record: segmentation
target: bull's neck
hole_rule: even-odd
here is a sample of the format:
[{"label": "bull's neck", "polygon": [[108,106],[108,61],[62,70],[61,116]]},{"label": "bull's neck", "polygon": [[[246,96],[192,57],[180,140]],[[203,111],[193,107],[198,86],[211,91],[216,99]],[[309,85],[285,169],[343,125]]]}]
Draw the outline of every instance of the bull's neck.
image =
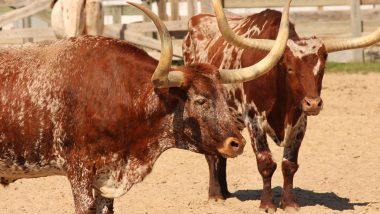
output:
[{"label": "bull's neck", "polygon": [[138,100],[135,100],[135,106],[138,106],[136,111],[132,111],[134,120],[127,123],[134,125],[128,125],[128,132],[130,132],[130,136],[137,136],[137,139],[132,140],[135,147],[142,147],[149,144],[148,146],[143,149],[156,150],[162,152],[170,148],[175,147],[175,139],[173,123],[174,116],[178,110],[180,103],[177,98],[169,93],[168,89],[154,89],[147,94],[149,95],[140,96]]},{"label": "bull's neck", "polygon": [[151,132],[155,133],[150,138],[155,139],[158,144],[160,151],[164,151],[170,148],[191,149],[187,144],[183,138],[183,120],[185,112],[184,107],[184,102],[180,100],[177,95],[172,94],[167,91],[164,92],[156,90],[156,98],[155,107],[156,111],[153,115],[146,112],[146,116],[147,120],[143,122],[149,125],[147,132]]},{"label": "bull's neck", "polygon": [[134,184],[142,181],[145,176],[150,173],[156,161],[164,151],[170,148],[176,147],[175,130],[175,125],[174,121],[176,116],[181,109],[181,102],[178,101],[168,93],[162,93],[158,90],[156,90],[148,96],[148,102],[145,102],[146,106],[140,108],[139,110],[133,111],[136,121],[128,121],[131,123],[138,122],[135,127],[130,127],[130,131],[134,133],[132,135],[138,139],[127,139],[129,147],[125,155],[125,160],[121,162],[124,164],[124,170],[121,171],[122,175],[115,176],[118,180],[114,182],[117,185],[113,185],[108,182],[106,185],[100,174],[100,179],[95,181],[95,187],[104,194],[110,197],[119,197],[127,192],[127,191]]},{"label": "bull's neck", "polygon": [[162,124],[163,129],[160,137],[164,143],[163,148],[167,149],[171,148],[175,148],[189,150],[195,152],[199,152],[198,148],[189,142],[188,136],[184,134],[184,128],[185,120],[188,116],[185,110],[185,106],[184,97],[180,98],[176,95],[172,95],[168,94],[165,99],[164,105],[166,106],[165,114],[166,114]]}]

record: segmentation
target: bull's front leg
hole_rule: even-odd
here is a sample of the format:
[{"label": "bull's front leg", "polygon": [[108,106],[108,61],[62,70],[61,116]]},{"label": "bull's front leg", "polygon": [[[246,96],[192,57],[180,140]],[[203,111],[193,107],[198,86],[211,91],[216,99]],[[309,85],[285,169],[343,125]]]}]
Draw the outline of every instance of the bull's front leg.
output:
[{"label": "bull's front leg", "polygon": [[209,169],[209,199],[217,201],[218,200],[224,200],[230,196],[231,194],[228,190],[226,176],[226,166],[227,162],[226,158],[220,157],[221,156],[205,155],[206,159],[208,163]]},{"label": "bull's front leg", "polygon": [[259,173],[262,177],[263,183],[263,189],[261,195],[260,209],[266,212],[270,213],[274,213],[276,210],[276,206],[273,200],[273,196],[272,192],[271,183],[272,177],[278,165],[273,161],[272,154],[270,150],[267,142],[266,135],[257,125],[253,124],[254,126],[249,125],[248,131],[249,129],[253,149],[256,156],[257,164]]},{"label": "bull's front leg", "polygon": [[292,141],[289,145],[284,148],[282,167],[283,179],[284,179],[282,196],[281,199],[281,206],[284,210],[289,211],[299,210],[299,205],[296,200],[296,197],[293,191],[293,182],[294,176],[298,169],[298,154],[306,129],[306,117],[300,127],[296,132]]},{"label": "bull's front leg", "polygon": [[93,177],[93,173],[91,168],[87,168],[81,164],[76,163],[72,165],[68,166],[68,178],[71,185],[73,195],[76,214],[95,214],[96,212],[95,201],[93,195],[92,183]]},{"label": "bull's front leg", "polygon": [[102,196],[98,193],[96,191],[95,195],[96,207],[96,214],[113,214],[114,212],[114,206],[113,208],[114,199],[108,198],[106,198]]}]

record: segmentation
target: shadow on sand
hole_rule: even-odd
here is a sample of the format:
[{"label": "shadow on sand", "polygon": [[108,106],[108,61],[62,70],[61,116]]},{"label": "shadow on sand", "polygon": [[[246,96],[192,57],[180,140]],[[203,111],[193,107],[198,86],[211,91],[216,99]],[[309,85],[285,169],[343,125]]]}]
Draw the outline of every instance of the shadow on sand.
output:
[{"label": "shadow on sand", "polygon": [[[308,190],[304,190],[299,188],[295,188],[294,191],[297,197],[297,200],[301,207],[310,206],[315,206],[317,205],[324,206],[332,210],[337,210],[341,211],[346,210],[354,210],[354,206],[366,206],[373,202],[351,203],[350,199],[341,197],[336,194],[332,192],[320,193]],[[260,200],[261,190],[239,190],[232,194],[232,197],[235,197],[241,201],[256,200]],[[275,187],[273,190],[273,194],[275,203],[279,204],[282,188],[280,187]]]}]

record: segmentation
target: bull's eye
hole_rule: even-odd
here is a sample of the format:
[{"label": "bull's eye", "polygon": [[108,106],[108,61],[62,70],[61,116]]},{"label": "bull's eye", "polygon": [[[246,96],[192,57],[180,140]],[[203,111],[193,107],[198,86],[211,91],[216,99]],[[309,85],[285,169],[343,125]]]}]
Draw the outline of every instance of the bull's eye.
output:
[{"label": "bull's eye", "polygon": [[203,98],[199,98],[195,100],[195,103],[199,105],[203,105],[203,104],[207,103],[207,99]]},{"label": "bull's eye", "polygon": [[205,97],[201,96],[197,96],[194,100],[194,103],[197,105],[199,105],[205,108],[209,107],[208,106],[208,101]]}]

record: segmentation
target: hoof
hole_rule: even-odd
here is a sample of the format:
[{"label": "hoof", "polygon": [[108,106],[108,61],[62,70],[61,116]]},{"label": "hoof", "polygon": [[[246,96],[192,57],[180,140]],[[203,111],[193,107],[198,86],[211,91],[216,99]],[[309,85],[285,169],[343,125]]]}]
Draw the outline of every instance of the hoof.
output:
[{"label": "hoof", "polygon": [[220,201],[224,201],[226,198],[224,196],[220,195],[216,195],[212,196],[209,196],[209,201],[216,201],[214,202]]},{"label": "hoof", "polygon": [[260,211],[263,212],[267,213],[272,214],[276,212],[276,208],[260,208]]},{"label": "hoof", "polygon": [[285,212],[290,213],[298,212],[300,210],[300,206],[295,202],[291,203],[285,205],[282,203],[281,202],[281,207]]},{"label": "hoof", "polygon": [[284,208],[284,211],[287,213],[294,213],[299,211],[300,209],[301,208],[297,206],[293,207],[295,206],[288,206]]},{"label": "hoof", "polygon": [[299,211],[301,209],[298,207],[285,207],[284,210],[286,213],[295,213]]},{"label": "hoof", "polygon": [[266,205],[260,205],[259,210],[260,208],[260,211],[267,213],[272,213],[272,214],[276,212],[276,206],[273,204],[268,204]]},{"label": "hoof", "polygon": [[227,192],[224,192],[223,195],[224,199],[226,199],[232,197],[232,192],[231,194],[228,190]]}]

